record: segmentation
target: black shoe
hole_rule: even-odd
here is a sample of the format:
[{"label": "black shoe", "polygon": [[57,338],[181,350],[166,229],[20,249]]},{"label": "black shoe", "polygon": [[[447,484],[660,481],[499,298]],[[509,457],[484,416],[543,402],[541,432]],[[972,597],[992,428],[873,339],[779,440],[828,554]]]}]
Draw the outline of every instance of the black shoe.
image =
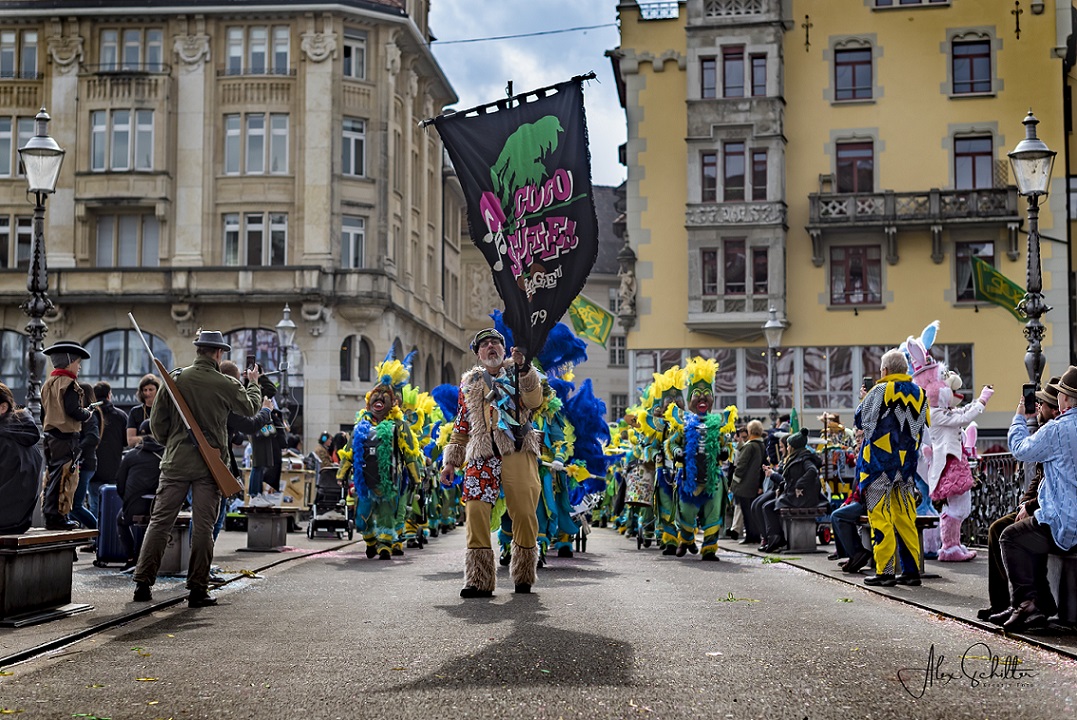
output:
[{"label": "black shoe", "polygon": [[778,538],[767,545],[765,551],[769,553],[775,553],[780,551],[788,546],[788,542],[783,538]]},{"label": "black shoe", "polygon": [[1014,612],[1013,608],[1009,607],[992,614],[986,619],[991,623],[995,625],[1002,626],[1010,617]]},{"label": "black shoe", "polygon": [[891,587],[897,585],[897,578],[892,574],[877,574],[871,576],[865,577],[863,581],[864,584],[870,586]]},{"label": "black shoe", "polygon": [[493,590],[481,590],[473,586],[466,586],[460,590],[460,597],[465,598],[488,598],[493,596]]},{"label": "black shoe", "polygon": [[674,546],[668,544],[662,551],[662,555],[667,556],[672,556],[676,554],[677,550]]},{"label": "black shoe", "polygon": [[191,608],[197,608],[215,606],[218,604],[217,599],[211,596],[205,591],[193,591],[189,594],[188,601],[188,606]]},{"label": "black shoe", "polygon": [[702,554],[701,561],[715,561],[713,562],[720,561],[718,557],[715,553],[707,552]]},{"label": "black shoe", "polygon": [[419,547],[418,542],[414,539],[408,539],[406,542],[406,547],[410,549],[415,549]]},{"label": "black shoe", "polygon": [[919,573],[902,573],[897,575],[895,579],[897,584],[908,586],[921,586],[922,582]]},{"label": "black shoe", "polygon": [[739,533],[735,530],[729,529],[731,530],[727,530],[725,534],[728,539],[737,540],[739,537]]},{"label": "black shoe", "polygon": [[391,560],[391,551],[388,549],[381,549],[378,553],[379,560]]},{"label": "black shoe", "polygon": [[509,565],[511,561],[511,552],[508,552],[501,555],[499,560],[499,564],[504,567]]},{"label": "black shoe", "polygon": [[[989,621],[991,617],[1002,612],[1002,610],[992,607],[988,607],[979,610],[977,613],[977,619],[984,621]],[[1005,612],[1009,613],[1011,609],[1007,608]]]},{"label": "black shoe", "polygon": [[873,559],[873,554],[865,550],[861,550],[854,553],[842,567],[843,572],[854,574],[859,573],[861,569]]},{"label": "black shoe", "polygon": [[1021,606],[1014,610],[1010,616],[1002,625],[1003,630],[1007,632],[1023,632],[1047,627],[1048,622],[1047,617],[1040,611],[1032,601],[1025,601]]},{"label": "black shoe", "polygon": [[78,523],[73,521],[67,520],[66,521],[62,516],[46,520],[45,525],[45,530],[60,531],[66,531],[73,530],[79,527]]},{"label": "black shoe", "polygon": [[402,548],[394,547],[391,551],[391,555],[397,557],[403,556],[404,552]]},{"label": "black shoe", "polygon": [[516,583],[514,591],[515,594],[531,594],[531,587],[532,587],[530,583]]},{"label": "black shoe", "polygon": [[133,596],[133,602],[148,602],[152,601],[151,587],[149,584],[138,582]]},{"label": "black shoe", "polygon": [[745,537],[738,540],[738,544],[743,545],[749,544],[752,542],[749,538]]},{"label": "black shoe", "polygon": [[678,557],[684,557],[688,551],[687,546],[681,545],[676,548],[675,555]]},{"label": "black shoe", "polygon": [[368,559],[373,559],[378,553],[376,547],[367,544],[365,552]]},{"label": "black shoe", "polygon": [[838,552],[835,552],[828,555],[827,558],[828,561],[835,561],[839,559],[841,557]]},{"label": "black shoe", "polygon": [[557,557],[562,558],[573,558],[573,552],[571,548],[567,547],[562,547],[558,549]]},{"label": "black shoe", "polygon": [[688,552],[694,555],[699,553],[699,546],[694,542],[688,546]]}]

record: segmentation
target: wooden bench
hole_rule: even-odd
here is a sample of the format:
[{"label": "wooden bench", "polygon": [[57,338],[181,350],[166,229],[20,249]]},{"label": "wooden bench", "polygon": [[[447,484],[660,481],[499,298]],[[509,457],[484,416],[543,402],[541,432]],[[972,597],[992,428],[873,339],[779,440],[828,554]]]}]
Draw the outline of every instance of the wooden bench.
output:
[{"label": "wooden bench", "polygon": [[819,519],[827,516],[828,512],[826,506],[803,508],[779,508],[778,512],[781,519],[783,532],[787,543],[786,551],[799,553],[816,552],[817,548],[816,538]]},{"label": "wooden bench", "polygon": [[1077,624],[1077,550],[1072,550],[1066,554],[1049,554],[1047,571],[1049,584],[1055,596],[1058,612],[1058,617],[1061,622],[1073,625]]},{"label": "wooden bench", "polygon": [[247,518],[247,547],[238,549],[239,551],[258,552],[281,552],[287,544],[287,531],[290,523],[294,521],[299,508],[246,506],[239,509]]},{"label": "wooden bench", "polygon": [[[158,570],[158,575],[167,576],[185,576],[190,560],[190,529],[192,525],[192,512],[180,512],[177,517],[171,529],[168,542]],[[150,516],[146,515],[142,516],[137,515],[132,518],[133,526],[139,528],[138,532],[144,533],[149,524]],[[140,548],[141,540],[136,536]]]},{"label": "wooden bench", "polygon": [[[923,551],[924,543],[923,536],[924,530],[937,527],[939,520],[939,516],[921,516],[917,515],[915,519],[915,523],[918,537],[919,552],[917,560],[921,577],[930,577],[925,574],[924,556]],[[858,519],[857,523],[858,527],[866,528],[870,528],[868,517],[862,514]]]},{"label": "wooden bench", "polygon": [[71,604],[73,565],[76,549],[97,537],[98,530],[51,531],[37,528],[33,528],[21,535],[0,535],[0,626],[21,627],[93,609],[90,604]]}]

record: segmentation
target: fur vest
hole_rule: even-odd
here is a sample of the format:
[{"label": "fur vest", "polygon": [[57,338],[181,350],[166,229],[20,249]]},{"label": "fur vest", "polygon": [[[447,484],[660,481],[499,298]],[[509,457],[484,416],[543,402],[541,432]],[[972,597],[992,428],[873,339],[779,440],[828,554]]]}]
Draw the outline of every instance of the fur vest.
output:
[{"label": "fur vest", "polygon": [[[465,449],[461,448],[456,437],[445,449],[445,459],[460,468],[474,460],[494,457],[494,442],[502,457],[516,452],[515,442],[511,433],[496,427],[491,428],[489,420],[492,406],[485,398],[488,390],[483,380],[483,368],[477,366],[465,373],[461,381],[461,393],[467,408],[466,418],[469,427]],[[520,377],[521,406],[523,410],[521,421],[530,423],[534,408],[541,404],[542,394],[540,377],[533,368]],[[538,456],[540,449],[540,435],[533,427],[529,425],[520,450]]]}]

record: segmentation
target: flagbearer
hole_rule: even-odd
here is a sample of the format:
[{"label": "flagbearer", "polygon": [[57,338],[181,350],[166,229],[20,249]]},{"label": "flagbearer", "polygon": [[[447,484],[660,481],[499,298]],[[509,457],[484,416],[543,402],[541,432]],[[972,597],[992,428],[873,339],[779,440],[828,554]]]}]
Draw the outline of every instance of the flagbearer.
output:
[{"label": "flagbearer", "polygon": [[[464,472],[463,500],[466,504],[467,549],[465,559],[465,585],[459,594],[465,598],[493,596],[496,565],[491,539],[491,510],[503,488],[508,512],[513,519],[514,531],[510,570],[516,593],[529,593],[535,581],[538,556],[536,510],[540,492],[538,472],[539,436],[530,423],[532,412],[541,405],[543,397],[540,376],[517,347],[512,349],[510,358],[506,361],[503,335],[491,327],[478,332],[470,345],[480,364],[463,374],[459,394],[459,410],[449,444],[445,447],[441,483],[450,486],[457,468]],[[513,383],[518,376],[519,392]]]}]

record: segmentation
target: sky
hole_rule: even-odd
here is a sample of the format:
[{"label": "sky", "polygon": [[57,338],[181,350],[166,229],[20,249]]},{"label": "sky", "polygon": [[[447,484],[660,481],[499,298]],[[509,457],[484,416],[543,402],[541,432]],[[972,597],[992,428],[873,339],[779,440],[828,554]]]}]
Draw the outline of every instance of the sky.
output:
[{"label": "sky", "polygon": [[[460,100],[454,109],[461,110],[504,98],[507,81],[512,80],[514,94],[550,85],[593,70],[598,78],[583,85],[590,146],[593,184],[617,186],[626,178],[626,169],[618,162],[618,146],[626,141],[625,115],[619,104],[610,61],[603,53],[620,45],[615,0],[431,0],[429,27],[437,41],[432,46],[433,52]],[[549,35],[453,44],[449,41],[516,35],[598,25],[607,26],[583,31],[553,33]]]}]

